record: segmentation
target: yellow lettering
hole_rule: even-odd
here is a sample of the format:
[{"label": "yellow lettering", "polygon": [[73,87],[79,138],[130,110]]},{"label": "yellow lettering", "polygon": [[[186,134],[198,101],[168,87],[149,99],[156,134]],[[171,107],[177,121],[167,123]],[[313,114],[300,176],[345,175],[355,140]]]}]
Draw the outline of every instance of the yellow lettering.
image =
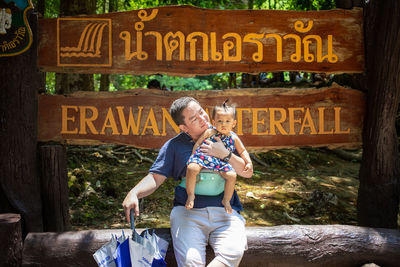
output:
[{"label": "yellow lettering", "polygon": [[238,108],[236,109],[237,117],[237,135],[243,135],[243,113],[244,111],[251,112],[251,109],[249,108]]},{"label": "yellow lettering", "polygon": [[310,128],[310,134],[317,134],[314,123],[311,116],[309,108],[307,108],[306,111],[302,125],[301,124],[300,134],[304,134],[304,128]]},{"label": "yellow lettering", "polygon": [[266,135],[268,134],[268,130],[267,130],[264,132],[259,132],[258,129],[258,124],[265,124],[265,120],[264,119],[260,120],[258,120],[258,112],[265,111],[263,112],[268,112],[268,109],[266,108],[253,108],[252,111],[253,115],[252,118],[253,122],[252,126],[252,134],[255,135]]},{"label": "yellow lettering", "polygon": [[[98,134],[98,133],[93,123],[98,117],[98,109],[92,106],[81,106],[79,107],[80,111],[80,129],[79,134],[87,134],[86,128],[86,124],[89,127],[90,131],[94,134]],[[86,118],[86,114],[88,110],[90,110],[92,114],[91,113],[91,117]]]},{"label": "yellow lettering", "polygon": [[162,59],[162,37],[160,33],[158,32],[152,31],[145,33],[145,36],[150,35],[151,35],[155,36],[156,40],[156,59],[157,61],[161,61]]},{"label": "yellow lettering", "polygon": [[220,61],[222,59],[222,55],[220,51],[219,53],[216,48],[216,32],[211,32],[210,35],[211,54],[211,60],[216,61]]},{"label": "yellow lettering", "polygon": [[340,129],[340,115],[341,107],[334,107],[335,113],[335,134],[341,134],[350,133],[351,129],[349,127],[348,129],[343,131],[341,130]]},{"label": "yellow lettering", "polygon": [[138,113],[136,123],[132,111],[132,107],[129,108],[129,114],[128,123],[127,125],[123,110],[125,108],[121,106],[117,106],[116,108],[118,112],[119,116],[120,124],[121,122],[122,135],[129,135],[131,129],[133,135],[139,135],[139,128],[141,117],[141,112],[143,108],[143,106],[139,106],[138,109]]},{"label": "yellow lettering", "polygon": [[[141,135],[145,135],[146,130],[148,129],[152,129],[153,131],[153,135],[158,136],[160,135],[158,127],[153,110],[151,107],[145,124],[145,125],[143,130],[141,134]],[[149,124],[150,121],[150,126]]]},{"label": "yellow lettering", "polygon": [[205,111],[210,119],[211,121],[212,119],[210,115],[209,108],[205,108]]},{"label": "yellow lettering", "polygon": [[112,135],[118,135],[120,134],[117,127],[113,113],[111,106],[108,110],[103,126],[101,132],[99,133],[105,135],[105,129],[107,128],[111,128],[112,132]]},{"label": "yellow lettering", "polygon": [[163,126],[163,131],[161,135],[164,136],[166,136],[167,135],[166,130],[166,119],[173,128],[177,134],[181,131],[180,130],[179,128],[173,120],[170,114],[167,109],[163,108],[162,108]]},{"label": "yellow lettering", "polygon": [[[240,61],[242,58],[242,42],[241,37],[239,34],[235,33],[228,33],[222,36],[223,39],[231,38],[229,37],[235,38],[236,41],[235,43],[229,40],[228,40],[223,43],[223,47],[224,61]],[[236,49],[236,53],[234,56],[230,55],[230,51],[235,51]],[[235,48],[235,44],[236,42],[236,47]]]},{"label": "yellow lettering", "polygon": [[289,118],[289,135],[295,135],[295,123],[301,123],[301,119],[294,119],[294,115],[295,111],[299,111],[304,112],[304,108],[288,108]]},{"label": "yellow lettering", "polygon": [[61,134],[76,134],[78,133],[78,129],[76,128],[72,130],[68,130],[68,121],[70,121],[75,122],[75,118],[74,116],[70,117],[68,117],[68,109],[72,109],[76,112],[78,112],[78,107],[76,106],[61,105],[62,111],[62,127]]},{"label": "yellow lettering", "polygon": [[[281,134],[286,135],[288,134],[284,129],[282,125],[282,124],[286,119],[286,110],[283,108],[271,108],[269,109],[270,113],[270,134],[272,135],[276,135],[275,128],[275,127],[279,130]],[[277,111],[281,113],[280,118],[279,120],[276,120],[275,112]]]},{"label": "yellow lettering", "polygon": [[332,129],[329,131],[325,131],[325,123],[324,125],[325,117],[324,115],[325,107],[320,107],[318,108],[319,114],[319,130],[318,134],[331,134],[333,133],[333,129]]}]

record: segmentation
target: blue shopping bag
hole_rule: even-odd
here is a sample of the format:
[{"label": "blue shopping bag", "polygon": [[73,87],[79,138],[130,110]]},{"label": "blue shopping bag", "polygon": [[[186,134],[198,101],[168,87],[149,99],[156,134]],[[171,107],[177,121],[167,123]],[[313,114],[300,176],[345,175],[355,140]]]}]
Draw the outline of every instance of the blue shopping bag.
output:
[{"label": "blue shopping bag", "polygon": [[131,222],[132,237],[126,236],[123,231],[122,234],[119,238],[114,237],[97,251],[93,256],[100,267],[166,267],[165,257],[168,246],[168,242],[157,236],[154,232],[154,230],[152,235],[148,230],[143,231],[143,237],[136,232],[133,213],[132,210],[130,214]]},{"label": "blue shopping bag", "polygon": [[155,249],[154,254],[154,258],[152,263],[152,267],[164,267],[167,265],[164,259],[165,259],[166,254],[168,249],[169,243],[163,239],[157,236],[154,232],[154,229],[152,234],[151,235],[149,230],[145,230],[143,234],[143,237],[149,240]]},{"label": "blue shopping bag", "polygon": [[128,238],[118,245],[116,252],[116,256],[115,261],[117,267],[132,267],[131,259],[130,256],[129,241],[130,239],[128,235]]},{"label": "blue shopping bag", "polygon": [[105,244],[93,254],[93,256],[99,267],[116,267],[116,264],[114,258],[118,245],[118,241],[117,240],[113,235],[111,240]]},{"label": "blue shopping bag", "polygon": [[152,235],[147,228],[140,236],[135,230],[133,213],[131,213],[131,221],[132,235],[131,252],[132,266],[160,267],[164,267],[167,265],[164,259],[168,248],[169,243],[163,239],[157,236],[154,232],[154,229]]}]

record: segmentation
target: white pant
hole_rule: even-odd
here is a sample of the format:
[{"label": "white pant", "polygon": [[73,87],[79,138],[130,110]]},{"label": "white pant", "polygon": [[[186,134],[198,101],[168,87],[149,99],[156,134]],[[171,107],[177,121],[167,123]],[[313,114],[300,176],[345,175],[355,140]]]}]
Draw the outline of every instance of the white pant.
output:
[{"label": "white pant", "polygon": [[244,252],[247,248],[247,240],[245,230],[245,221],[243,217],[235,211],[230,214],[226,213],[223,207],[210,207],[199,209],[194,209],[188,210],[182,206],[177,206],[172,209],[170,216],[171,226],[171,232],[176,260],[179,267],[187,267],[192,266],[194,267],[205,266],[206,262],[206,247],[208,243],[214,250],[216,259],[228,266],[238,266],[240,262]]}]

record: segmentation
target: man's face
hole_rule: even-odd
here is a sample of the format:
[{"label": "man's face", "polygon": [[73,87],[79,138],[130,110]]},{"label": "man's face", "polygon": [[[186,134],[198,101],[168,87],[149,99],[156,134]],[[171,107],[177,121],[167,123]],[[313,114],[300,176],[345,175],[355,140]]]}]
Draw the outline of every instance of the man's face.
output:
[{"label": "man's face", "polygon": [[181,130],[187,133],[196,141],[206,129],[207,130],[209,126],[209,119],[208,115],[204,110],[197,102],[191,101],[188,105],[182,112],[184,119],[184,124],[179,126]]}]

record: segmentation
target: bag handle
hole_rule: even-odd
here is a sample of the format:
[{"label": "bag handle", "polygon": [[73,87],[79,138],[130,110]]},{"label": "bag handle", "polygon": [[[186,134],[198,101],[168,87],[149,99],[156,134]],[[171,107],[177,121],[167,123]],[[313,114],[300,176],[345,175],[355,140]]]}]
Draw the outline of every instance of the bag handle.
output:
[{"label": "bag handle", "polygon": [[132,208],[130,211],[130,221],[131,227],[130,227],[133,233],[135,230],[134,214]]}]

